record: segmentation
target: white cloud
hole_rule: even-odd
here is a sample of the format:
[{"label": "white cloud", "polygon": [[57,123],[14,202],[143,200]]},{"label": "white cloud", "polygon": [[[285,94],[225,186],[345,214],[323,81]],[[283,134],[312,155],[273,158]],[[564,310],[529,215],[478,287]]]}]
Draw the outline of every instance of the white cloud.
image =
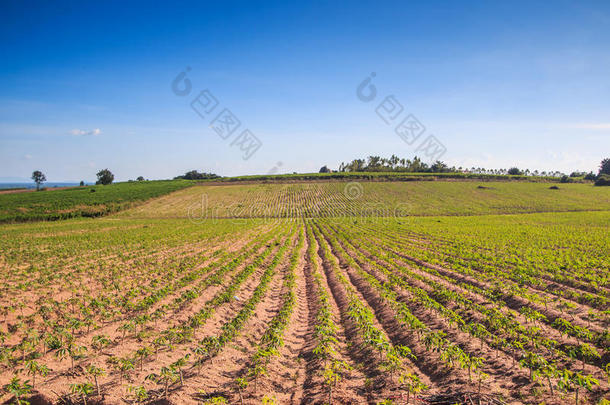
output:
[{"label": "white cloud", "polygon": [[73,135],[79,136],[92,135],[98,135],[102,133],[100,129],[96,128],[92,130],[74,129],[69,132]]},{"label": "white cloud", "polygon": [[566,128],[570,129],[589,130],[598,130],[605,131],[610,130],[610,123],[572,123],[562,125]]},{"label": "white cloud", "polygon": [[22,157],[26,160],[28,160],[32,159],[32,155],[28,154],[26,154]]}]

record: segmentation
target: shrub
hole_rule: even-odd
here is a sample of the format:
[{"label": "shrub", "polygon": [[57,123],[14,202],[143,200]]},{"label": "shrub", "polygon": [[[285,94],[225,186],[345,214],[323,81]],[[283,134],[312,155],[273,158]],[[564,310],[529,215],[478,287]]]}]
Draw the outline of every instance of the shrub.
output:
[{"label": "shrub", "polygon": [[211,173],[207,173],[203,172],[201,173],[196,170],[192,170],[187,172],[183,175],[174,177],[174,179],[196,180],[200,180],[213,179],[221,178],[217,174]]},{"label": "shrub", "polygon": [[596,181],[594,182],[595,186],[610,186],[610,176],[606,175],[600,175]]}]

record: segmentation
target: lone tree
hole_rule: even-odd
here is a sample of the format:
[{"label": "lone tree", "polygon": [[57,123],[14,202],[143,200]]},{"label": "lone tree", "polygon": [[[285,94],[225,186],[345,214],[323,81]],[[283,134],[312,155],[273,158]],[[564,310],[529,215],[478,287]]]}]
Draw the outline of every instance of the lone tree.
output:
[{"label": "lone tree", "polygon": [[96,174],[98,179],[96,182],[97,185],[101,184],[103,185],[107,185],[112,183],[114,179],[114,175],[110,171],[109,169],[105,169],[101,170]]},{"label": "lone tree", "polygon": [[34,182],[36,183],[37,189],[38,190],[40,190],[40,186],[43,182],[47,180],[46,177],[41,171],[37,170],[33,172],[31,177]]},{"label": "lone tree", "polygon": [[139,181],[144,181],[145,180],[143,176],[138,176],[136,180]]},{"label": "lone tree", "polygon": [[601,161],[599,172],[598,175],[610,175],[610,158],[606,158]]},{"label": "lone tree", "polygon": [[520,169],[516,167],[513,167],[509,169],[507,173],[510,175],[521,175],[523,174],[521,170]]},{"label": "lone tree", "polygon": [[319,173],[329,173],[332,171],[326,166],[324,166],[320,168]]}]

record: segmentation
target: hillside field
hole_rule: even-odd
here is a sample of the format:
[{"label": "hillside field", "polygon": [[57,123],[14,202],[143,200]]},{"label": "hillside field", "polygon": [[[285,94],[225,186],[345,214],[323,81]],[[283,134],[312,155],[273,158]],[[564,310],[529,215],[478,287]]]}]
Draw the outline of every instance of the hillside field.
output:
[{"label": "hillside field", "polygon": [[124,209],[134,205],[139,202],[166,194],[193,185],[191,181],[179,180],[161,181],[126,182],[107,185],[73,187],[57,190],[49,189],[44,191],[34,192],[0,193],[0,222],[19,222],[41,220],[53,220],[77,217],[94,217],[104,215]]},{"label": "hillside field", "polygon": [[[451,181],[391,182],[343,181],[193,185],[187,182],[130,197],[104,205],[120,211],[98,218],[75,218],[51,222],[8,223],[0,225],[0,385],[21,388],[1,394],[0,403],[13,400],[16,392],[35,403],[128,403],[427,404],[601,404],[610,399],[610,188],[581,184],[486,181]],[[48,219],[60,191],[26,194],[40,200],[4,200],[19,194],[0,196],[0,213],[14,220],[17,201]]]},{"label": "hillside field", "polygon": [[324,182],[202,185],[188,188],[176,193],[153,200],[134,209],[120,213],[120,217],[145,218],[239,218],[260,217],[265,218],[290,217],[395,216],[468,215],[607,210],[610,206],[610,189],[606,187],[595,187],[590,184],[557,184],[525,182],[435,181],[401,182],[362,182]]}]

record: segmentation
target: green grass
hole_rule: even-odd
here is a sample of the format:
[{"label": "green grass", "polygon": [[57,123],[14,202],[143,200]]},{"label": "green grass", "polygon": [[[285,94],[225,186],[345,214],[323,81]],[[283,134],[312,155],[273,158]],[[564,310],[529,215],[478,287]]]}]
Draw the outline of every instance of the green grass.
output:
[{"label": "green grass", "polygon": [[89,186],[58,190],[49,190],[37,192],[29,192],[0,194],[0,222],[17,222],[39,220],[52,220],[76,217],[91,217],[103,215],[130,207],[140,202],[191,186],[193,182],[185,180],[126,182],[102,186]]}]

